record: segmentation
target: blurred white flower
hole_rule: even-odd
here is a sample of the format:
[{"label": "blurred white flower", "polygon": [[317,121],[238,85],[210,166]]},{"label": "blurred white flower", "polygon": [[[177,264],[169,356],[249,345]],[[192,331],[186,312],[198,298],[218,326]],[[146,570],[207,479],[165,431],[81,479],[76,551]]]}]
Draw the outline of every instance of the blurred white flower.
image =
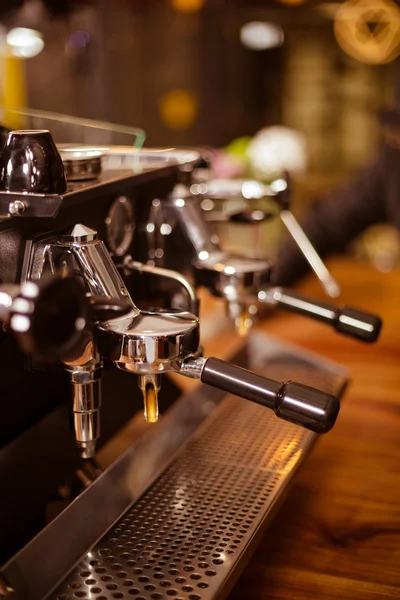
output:
[{"label": "blurred white flower", "polygon": [[272,126],[260,130],[254,137],[249,144],[247,151],[251,169],[256,177],[263,178],[274,178],[282,174],[283,171],[296,172],[300,172],[305,170],[307,166],[307,145],[305,136],[300,132],[281,126]]}]

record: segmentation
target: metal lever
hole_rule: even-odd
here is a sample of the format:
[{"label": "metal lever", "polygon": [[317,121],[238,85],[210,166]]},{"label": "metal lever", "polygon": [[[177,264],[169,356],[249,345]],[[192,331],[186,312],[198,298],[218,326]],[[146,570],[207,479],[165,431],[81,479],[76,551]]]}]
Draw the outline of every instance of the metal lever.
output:
[{"label": "metal lever", "polygon": [[340,407],[339,400],[335,396],[308,386],[292,382],[278,382],[254,373],[216,358],[204,358],[190,359],[181,366],[181,373],[190,377],[198,378],[204,383],[254,402],[273,410],[278,417],[301,426],[317,433],[327,433],[335,423]]},{"label": "metal lever", "polygon": [[282,221],[306,259],[312,269],[320,281],[326,294],[331,297],[336,299],[340,294],[340,286],[330,273],[319,255],[306,235],[299,223],[290,210],[291,198],[291,183],[289,173],[286,172],[284,181],[287,184],[277,193],[275,198],[281,209],[280,217]]},{"label": "metal lever", "polygon": [[320,281],[326,294],[333,298],[340,296],[340,286],[330,273],[298,222],[290,210],[286,209],[280,212],[280,218],[298,246],[307,261]]},{"label": "metal lever", "polygon": [[382,325],[382,321],[379,317],[367,312],[349,306],[338,307],[332,304],[324,302],[317,302],[304,296],[287,291],[282,288],[270,288],[265,290],[261,290],[258,295],[258,299],[262,302],[272,304],[292,312],[307,316],[331,325],[338,332],[355,338],[362,341],[370,343],[375,342],[379,336]]}]

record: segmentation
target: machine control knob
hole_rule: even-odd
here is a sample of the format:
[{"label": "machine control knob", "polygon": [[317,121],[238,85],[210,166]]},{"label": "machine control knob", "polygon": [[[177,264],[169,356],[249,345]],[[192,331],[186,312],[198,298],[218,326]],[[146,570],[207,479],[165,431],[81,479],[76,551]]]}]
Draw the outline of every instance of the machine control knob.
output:
[{"label": "machine control knob", "polygon": [[18,294],[13,297],[9,310],[9,322],[10,328],[14,333],[23,351],[33,354],[47,360],[55,360],[73,351],[80,341],[88,319],[88,306],[83,288],[76,278],[52,276],[36,282],[30,281],[22,284]]},{"label": "machine control knob", "polygon": [[131,305],[118,299],[85,295],[85,289],[77,278],[70,276],[62,277],[53,275],[37,281],[28,281],[19,286],[13,285],[0,285],[0,320],[8,324],[24,352],[32,354],[42,359],[54,361],[73,353],[80,345],[95,322],[118,318],[131,311]]}]

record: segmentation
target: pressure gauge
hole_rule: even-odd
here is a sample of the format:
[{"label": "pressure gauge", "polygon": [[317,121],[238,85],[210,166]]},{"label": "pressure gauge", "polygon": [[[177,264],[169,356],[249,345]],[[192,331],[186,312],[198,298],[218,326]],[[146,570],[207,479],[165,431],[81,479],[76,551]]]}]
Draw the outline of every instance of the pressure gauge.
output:
[{"label": "pressure gauge", "polygon": [[109,210],[106,220],[106,232],[108,245],[111,252],[118,256],[122,256],[128,251],[132,241],[135,227],[134,221],[133,208],[129,199],[124,196],[120,196],[114,201]]}]

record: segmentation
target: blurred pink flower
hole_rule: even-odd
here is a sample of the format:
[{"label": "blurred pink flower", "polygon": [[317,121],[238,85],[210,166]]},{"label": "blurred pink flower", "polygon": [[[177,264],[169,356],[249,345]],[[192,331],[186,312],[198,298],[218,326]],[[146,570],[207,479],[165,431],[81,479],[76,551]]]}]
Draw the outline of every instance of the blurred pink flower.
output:
[{"label": "blurred pink flower", "polygon": [[222,150],[215,150],[213,155],[212,166],[213,176],[217,178],[231,178],[243,176],[245,171],[245,166],[241,160],[229,154]]}]

